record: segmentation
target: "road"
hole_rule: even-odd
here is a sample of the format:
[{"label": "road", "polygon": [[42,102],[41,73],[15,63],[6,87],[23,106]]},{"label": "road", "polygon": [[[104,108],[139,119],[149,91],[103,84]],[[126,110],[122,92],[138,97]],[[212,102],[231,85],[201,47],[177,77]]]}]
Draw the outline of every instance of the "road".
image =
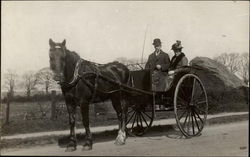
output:
[{"label": "road", "polygon": [[1,155],[43,155],[78,156],[127,156],[131,155],[144,156],[248,156],[248,121],[240,121],[242,122],[224,124],[207,126],[203,131],[201,136],[188,139],[181,137],[178,132],[176,132],[174,128],[167,131],[154,131],[149,133],[142,137],[129,137],[126,141],[126,145],[120,146],[114,145],[114,139],[110,139],[105,141],[96,141],[93,146],[93,150],[89,151],[81,151],[82,146],[79,145],[77,150],[74,152],[64,152],[65,148],[60,148],[57,144],[53,144],[44,146],[35,146],[30,148],[18,149],[14,149],[2,150]]}]

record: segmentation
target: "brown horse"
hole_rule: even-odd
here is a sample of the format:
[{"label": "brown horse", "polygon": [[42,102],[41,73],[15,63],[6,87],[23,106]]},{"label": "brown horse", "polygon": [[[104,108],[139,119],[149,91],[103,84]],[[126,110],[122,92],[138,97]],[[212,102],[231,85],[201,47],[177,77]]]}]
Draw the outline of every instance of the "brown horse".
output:
[{"label": "brown horse", "polygon": [[[115,144],[120,145],[125,144],[126,135],[125,131],[125,127],[126,114],[127,110],[126,99],[121,96],[118,85],[98,77],[99,75],[104,76],[112,80],[121,84],[129,84],[129,72],[128,68],[124,65],[117,62],[114,62],[102,65],[97,65],[93,63],[80,58],[80,57],[77,53],[67,50],[65,45],[66,43],[65,39],[62,43],[54,43],[51,38],[49,41],[50,48],[49,52],[50,62],[50,67],[54,74],[54,80],[58,82],[61,86],[61,89],[64,96],[69,116],[70,134],[70,141],[67,147],[66,151],[72,151],[76,150],[77,142],[76,143],[75,124],[75,119],[76,107],[80,106],[82,116],[82,120],[86,133],[86,141],[83,146],[83,150],[88,150],[92,149],[92,135],[89,126],[89,104],[94,101],[110,99],[119,119],[119,128],[118,135],[116,139]],[[96,74],[95,76],[89,77],[83,80],[79,79],[89,72]],[[119,92],[109,92],[111,91],[117,91]]]}]

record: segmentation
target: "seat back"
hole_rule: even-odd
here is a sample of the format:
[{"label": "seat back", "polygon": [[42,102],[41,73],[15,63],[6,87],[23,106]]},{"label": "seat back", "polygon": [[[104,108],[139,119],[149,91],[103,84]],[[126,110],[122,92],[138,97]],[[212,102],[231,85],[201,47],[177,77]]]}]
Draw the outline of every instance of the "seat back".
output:
[{"label": "seat back", "polygon": [[147,91],[151,91],[151,74],[149,70],[139,70],[135,71],[131,71],[131,75],[132,87]]}]

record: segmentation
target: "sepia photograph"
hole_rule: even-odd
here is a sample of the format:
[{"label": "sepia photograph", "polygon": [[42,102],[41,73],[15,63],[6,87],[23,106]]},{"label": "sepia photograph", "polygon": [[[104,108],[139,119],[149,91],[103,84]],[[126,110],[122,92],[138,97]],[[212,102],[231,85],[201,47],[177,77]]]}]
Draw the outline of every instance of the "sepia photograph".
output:
[{"label": "sepia photograph", "polygon": [[229,1],[1,1],[1,93],[0,116],[0,156],[6,156],[187,156],[249,156],[249,19],[250,5],[249,1],[242,1],[233,0]]}]

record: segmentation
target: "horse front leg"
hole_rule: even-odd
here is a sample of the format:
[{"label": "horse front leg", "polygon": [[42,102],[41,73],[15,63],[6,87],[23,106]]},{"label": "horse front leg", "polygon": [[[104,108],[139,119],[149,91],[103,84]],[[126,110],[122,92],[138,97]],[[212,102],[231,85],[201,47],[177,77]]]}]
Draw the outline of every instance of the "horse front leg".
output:
[{"label": "horse front leg", "polygon": [[75,121],[76,107],[75,105],[71,103],[67,103],[67,109],[69,114],[69,118],[70,132],[70,140],[67,146],[66,151],[68,152],[75,151],[77,146],[76,138],[75,127]]},{"label": "horse front leg", "polygon": [[85,142],[83,146],[83,149],[81,150],[91,150],[92,148],[93,142],[92,138],[92,134],[90,130],[89,123],[89,103],[85,102],[83,103],[81,103],[81,108],[82,120],[85,130],[86,133],[85,138]]}]

